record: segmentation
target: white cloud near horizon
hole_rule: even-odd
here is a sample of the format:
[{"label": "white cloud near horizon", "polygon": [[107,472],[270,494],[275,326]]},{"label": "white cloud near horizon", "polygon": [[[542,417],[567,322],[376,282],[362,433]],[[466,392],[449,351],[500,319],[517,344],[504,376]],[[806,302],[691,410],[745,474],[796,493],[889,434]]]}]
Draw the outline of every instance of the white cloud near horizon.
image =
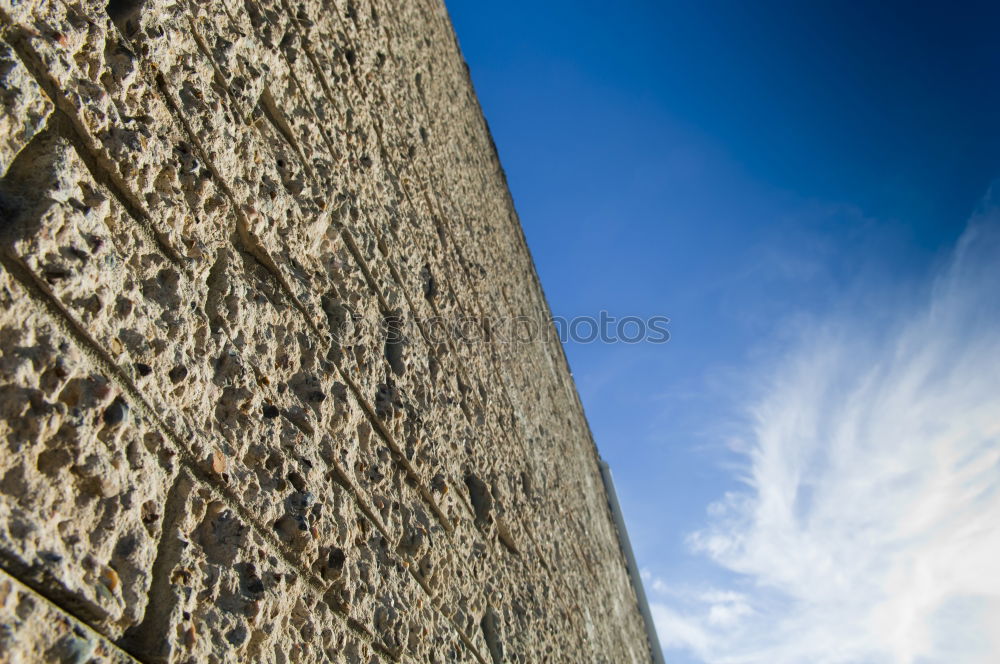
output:
[{"label": "white cloud near horizon", "polygon": [[1000,214],[994,209],[976,217],[920,296],[890,298],[876,310],[832,312],[802,329],[800,338],[758,376],[758,391],[742,405],[745,415],[731,444],[745,462],[739,471],[743,489],[726,494],[709,508],[706,525],[688,538],[692,550],[710,559],[732,582],[728,587],[696,588],[655,578],[651,584],[651,607],[664,650],[684,649],[707,664],[991,664],[1000,661]]}]

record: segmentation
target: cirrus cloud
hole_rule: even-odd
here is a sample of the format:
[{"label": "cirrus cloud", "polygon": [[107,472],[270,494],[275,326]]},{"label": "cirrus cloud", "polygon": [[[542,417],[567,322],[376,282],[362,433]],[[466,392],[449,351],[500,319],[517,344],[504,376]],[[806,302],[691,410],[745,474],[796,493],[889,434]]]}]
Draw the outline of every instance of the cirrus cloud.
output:
[{"label": "cirrus cloud", "polygon": [[761,376],[731,444],[743,461],[740,472],[742,489],[728,493],[710,507],[706,526],[689,536],[690,548],[718,565],[733,582],[726,587],[692,589],[654,580],[652,609],[664,649],[684,649],[711,664],[926,664],[985,664],[998,661],[1000,650],[1000,216],[994,208],[973,218],[948,260],[919,296],[890,298],[873,311],[831,314],[801,329],[796,341]]}]

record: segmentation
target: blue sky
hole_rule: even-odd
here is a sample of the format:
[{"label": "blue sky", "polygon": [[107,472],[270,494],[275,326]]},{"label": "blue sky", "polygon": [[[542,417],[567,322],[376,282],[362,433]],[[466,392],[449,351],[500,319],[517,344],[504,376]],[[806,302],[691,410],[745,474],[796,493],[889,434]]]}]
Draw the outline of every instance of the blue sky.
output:
[{"label": "blue sky", "polygon": [[[983,514],[1000,514],[1000,468],[997,464],[1000,363],[996,223],[991,187],[1000,174],[1000,9],[987,3],[857,2],[640,2],[448,0],[448,7],[503,163],[549,303],[557,316],[670,316],[668,344],[567,344],[567,352],[598,446],[613,472],[669,662],[713,662],[984,662],[1000,645],[982,640],[989,627],[1000,634],[1000,591],[943,573],[940,561],[1000,579],[997,527],[978,523]],[[944,510],[963,528],[964,555],[942,550],[947,520],[912,519]]]}]

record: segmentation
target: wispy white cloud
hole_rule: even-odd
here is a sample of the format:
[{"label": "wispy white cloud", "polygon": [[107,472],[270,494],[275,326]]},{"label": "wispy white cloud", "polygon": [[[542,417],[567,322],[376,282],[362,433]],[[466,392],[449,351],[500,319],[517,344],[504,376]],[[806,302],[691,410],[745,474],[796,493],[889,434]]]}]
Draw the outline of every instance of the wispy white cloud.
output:
[{"label": "wispy white cloud", "polygon": [[709,508],[706,526],[689,537],[689,544],[735,578],[731,588],[678,588],[654,578],[652,610],[665,649],[683,648],[711,664],[869,664],[992,664],[1000,660],[1000,218],[994,209],[973,219],[950,258],[919,296],[888,299],[876,309],[832,314],[803,327],[799,340],[758,376],[759,389],[745,405],[745,415],[731,444],[745,462],[740,471],[744,489],[727,494]]}]

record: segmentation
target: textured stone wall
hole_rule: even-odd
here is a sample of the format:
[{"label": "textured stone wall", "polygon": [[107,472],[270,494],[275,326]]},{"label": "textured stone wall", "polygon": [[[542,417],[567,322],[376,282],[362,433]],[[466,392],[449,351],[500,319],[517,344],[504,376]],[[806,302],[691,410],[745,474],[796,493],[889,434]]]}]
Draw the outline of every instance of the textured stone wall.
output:
[{"label": "textured stone wall", "polygon": [[[596,453],[558,341],[548,326],[534,343],[505,343],[491,326],[517,316],[544,318],[548,311],[490,138],[441,0],[111,0],[0,0],[0,263],[0,661],[285,662],[646,662],[650,652],[598,469]],[[437,322],[474,320],[475,340],[442,333]]]}]

